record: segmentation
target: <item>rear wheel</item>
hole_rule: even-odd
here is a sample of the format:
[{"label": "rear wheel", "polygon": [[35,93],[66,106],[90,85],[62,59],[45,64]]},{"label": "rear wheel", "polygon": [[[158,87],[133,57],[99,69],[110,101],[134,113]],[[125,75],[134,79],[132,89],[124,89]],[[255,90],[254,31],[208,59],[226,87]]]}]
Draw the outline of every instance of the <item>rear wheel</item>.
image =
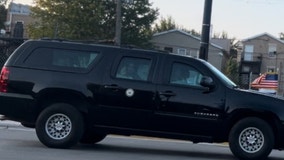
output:
[{"label": "rear wheel", "polygon": [[58,103],[50,106],[43,110],[36,122],[36,133],[40,141],[45,145],[49,147],[60,148],[68,148],[76,144],[81,138],[83,134],[84,125],[82,116],[80,112],[70,105],[68,104],[62,103]]},{"label": "rear wheel", "polygon": [[271,152],[273,148],[274,144],[274,136],[273,132],[271,128],[267,122],[261,119],[257,118],[251,118],[253,117],[249,118],[246,118],[240,121],[234,125],[230,132],[229,137],[229,145],[232,152],[235,156],[241,159],[248,160],[257,160],[266,159]]}]

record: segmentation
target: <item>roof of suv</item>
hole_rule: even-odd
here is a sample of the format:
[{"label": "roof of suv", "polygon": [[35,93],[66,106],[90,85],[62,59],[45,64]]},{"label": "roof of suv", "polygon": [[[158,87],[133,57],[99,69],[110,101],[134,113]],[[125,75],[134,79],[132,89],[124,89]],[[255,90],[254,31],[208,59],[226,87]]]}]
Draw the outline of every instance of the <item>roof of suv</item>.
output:
[{"label": "roof of suv", "polygon": [[[89,47],[98,47],[102,49],[115,49],[133,51],[137,51],[146,52],[154,54],[161,54],[171,56],[177,56],[182,57],[179,55],[171,54],[165,51],[158,50],[154,50],[137,48],[121,46],[109,45],[97,43],[90,43],[88,40],[87,42],[83,41],[75,41],[56,39],[41,39],[37,40],[28,40],[24,42],[21,46],[16,49],[12,56],[10,56],[6,63],[6,65],[12,65],[19,57],[21,55],[25,52],[26,52],[30,53],[29,49],[33,49],[40,46],[40,47],[53,48],[65,48],[77,50],[79,49],[84,50],[88,50]],[[204,60],[194,58],[192,58],[201,61],[203,61]],[[183,56],[186,58],[191,58],[193,57],[191,57]]]},{"label": "roof of suv", "polygon": [[116,48],[125,49],[129,49],[145,51],[157,52],[164,53],[169,53],[169,52],[161,50],[148,49],[144,49],[137,47],[133,45],[125,45],[117,46],[110,43],[104,42],[85,41],[76,41],[72,40],[58,39],[42,39],[38,40],[30,40],[28,41],[39,42],[48,43],[50,42],[54,44],[55,43],[63,44],[61,43],[69,44],[86,45],[96,46],[99,47]]}]

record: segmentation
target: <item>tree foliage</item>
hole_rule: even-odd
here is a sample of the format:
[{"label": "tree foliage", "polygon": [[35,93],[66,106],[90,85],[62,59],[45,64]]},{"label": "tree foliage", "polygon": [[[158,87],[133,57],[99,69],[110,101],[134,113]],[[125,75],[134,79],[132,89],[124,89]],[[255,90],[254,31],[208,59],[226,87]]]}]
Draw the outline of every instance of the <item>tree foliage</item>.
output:
[{"label": "tree foliage", "polygon": [[160,19],[159,23],[156,23],[153,29],[153,32],[157,33],[170,30],[174,29],[178,29],[178,27],[176,23],[172,17],[170,16],[166,17],[168,18],[161,17],[161,21]]},{"label": "tree foliage", "polygon": [[170,30],[174,29],[178,29],[186,32],[195,36],[200,37],[200,33],[193,29],[190,30],[177,24],[176,23],[172,17],[170,16],[169,16],[165,18],[163,17],[161,17],[160,21],[154,25],[153,32],[156,33],[157,33]]},{"label": "tree foliage", "polygon": [[0,0],[0,5],[4,5],[5,6],[8,0]]},{"label": "tree foliage", "polygon": [[213,38],[226,39],[228,39],[228,33],[225,31],[220,32],[222,33],[215,33],[213,34]]},{"label": "tree foliage", "polygon": [[[35,0],[35,6],[31,8],[33,17],[37,19],[37,21],[29,27],[30,36],[34,38],[45,37],[62,38],[80,40],[113,40],[115,35],[116,9],[116,5],[115,0]],[[122,44],[128,43],[140,46],[145,46],[151,37],[151,26],[158,16],[158,9],[153,9],[151,3],[147,0],[139,1],[141,0],[134,0],[133,3],[122,3],[122,38],[121,40]]]},{"label": "tree foliage", "polygon": [[142,46],[149,46],[150,44],[149,42],[152,37],[152,29],[151,27],[154,22],[157,18],[158,14],[158,9],[155,9],[151,8],[152,4],[147,0],[133,0],[133,4],[125,3],[124,4],[122,8],[123,17],[122,26],[122,42],[124,42]]},{"label": "tree foliage", "polygon": [[233,58],[237,58],[238,51],[240,47],[240,41],[235,38],[231,38],[233,39],[230,39],[230,54]]},{"label": "tree foliage", "polygon": [[236,60],[233,56],[229,56],[231,57],[227,60],[225,69],[224,74],[234,82],[238,84],[239,80],[238,68],[238,64]]},{"label": "tree foliage", "polygon": [[[230,48],[229,53],[225,52],[224,53],[226,64],[223,70],[225,75],[229,77],[232,81],[238,84],[239,82],[239,74],[238,70],[239,68],[237,60],[238,49],[240,46],[239,40],[235,39],[237,38],[234,38],[230,39]],[[228,34],[221,34],[226,36],[221,36],[221,38],[227,37],[227,35]],[[225,33],[224,31],[223,33]]]}]

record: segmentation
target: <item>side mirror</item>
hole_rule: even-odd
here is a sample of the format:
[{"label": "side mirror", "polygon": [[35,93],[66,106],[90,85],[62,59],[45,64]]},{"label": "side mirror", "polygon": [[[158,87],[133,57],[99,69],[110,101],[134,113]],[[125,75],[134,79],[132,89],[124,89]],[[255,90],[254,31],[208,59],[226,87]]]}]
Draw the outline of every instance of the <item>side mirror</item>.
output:
[{"label": "side mirror", "polygon": [[209,88],[210,90],[214,88],[215,88],[215,84],[212,78],[207,76],[203,76],[200,82],[200,84],[201,86]]}]

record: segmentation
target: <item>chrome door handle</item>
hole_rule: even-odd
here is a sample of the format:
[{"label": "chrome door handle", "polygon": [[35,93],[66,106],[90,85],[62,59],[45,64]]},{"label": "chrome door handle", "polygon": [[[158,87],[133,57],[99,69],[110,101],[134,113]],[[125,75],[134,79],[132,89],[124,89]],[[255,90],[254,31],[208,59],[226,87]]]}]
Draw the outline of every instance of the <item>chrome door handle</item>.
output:
[{"label": "chrome door handle", "polygon": [[163,92],[159,92],[159,96],[160,95],[168,97],[175,96],[177,95],[171,91],[167,91]]}]

